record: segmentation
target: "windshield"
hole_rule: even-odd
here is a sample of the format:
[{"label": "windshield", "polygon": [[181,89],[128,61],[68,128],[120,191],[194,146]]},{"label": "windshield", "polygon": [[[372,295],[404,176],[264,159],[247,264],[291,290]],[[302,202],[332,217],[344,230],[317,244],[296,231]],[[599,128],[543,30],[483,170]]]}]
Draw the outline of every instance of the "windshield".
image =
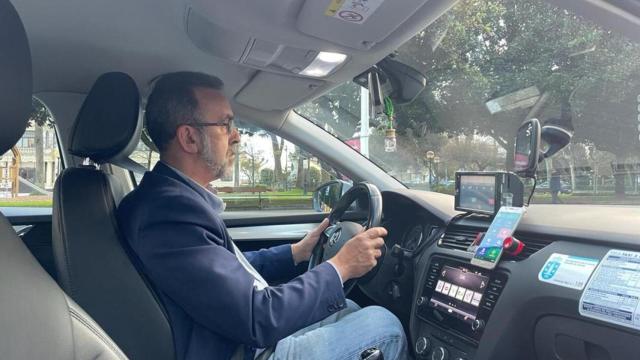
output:
[{"label": "windshield", "polygon": [[344,84],[321,97],[296,109],[299,113],[350,145],[409,187],[453,194],[455,171],[512,170],[514,141],[518,128],[526,118],[537,117],[542,124],[552,124],[575,131],[571,143],[561,151],[539,165],[536,190],[531,203],[575,203],[640,204],[640,45],[574,14],[542,2],[528,0],[482,1],[462,1],[435,22],[421,31],[398,50],[395,58],[427,75],[427,87],[412,103],[394,106],[393,126],[396,130],[396,149],[385,148],[385,136],[389,138],[388,123],[384,115],[370,120],[368,130],[359,128],[368,106],[361,107],[363,94],[368,92],[353,82]]}]

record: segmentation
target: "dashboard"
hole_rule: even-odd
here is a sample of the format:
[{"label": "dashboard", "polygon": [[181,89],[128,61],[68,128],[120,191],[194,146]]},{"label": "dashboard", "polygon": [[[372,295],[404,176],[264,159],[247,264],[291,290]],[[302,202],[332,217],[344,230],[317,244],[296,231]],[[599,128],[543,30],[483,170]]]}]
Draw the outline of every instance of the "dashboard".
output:
[{"label": "dashboard", "polygon": [[[640,250],[640,208],[620,206],[532,205],[514,235],[525,244],[524,252],[514,256],[505,255],[495,269],[489,270],[470,265],[473,252],[468,248],[479,233],[489,228],[490,218],[480,215],[462,216],[454,210],[452,196],[411,190],[383,191],[383,224],[389,231],[386,241],[387,251],[376,277],[369,282],[360,285],[362,291],[378,303],[396,313],[406,326],[413,356],[418,359],[448,360],[495,359],[622,359],[640,358],[640,297],[629,299],[626,314],[622,305],[609,298],[610,308],[620,312],[589,315],[587,304],[606,301],[602,295],[587,303],[587,291],[596,291],[596,278],[604,276],[609,254],[618,251],[633,255]],[[638,282],[625,282],[636,287],[640,296],[640,257],[637,264]],[[558,271],[557,258],[567,259]],[[617,319],[629,315],[628,323]],[[557,271],[557,278],[544,279]]]}]

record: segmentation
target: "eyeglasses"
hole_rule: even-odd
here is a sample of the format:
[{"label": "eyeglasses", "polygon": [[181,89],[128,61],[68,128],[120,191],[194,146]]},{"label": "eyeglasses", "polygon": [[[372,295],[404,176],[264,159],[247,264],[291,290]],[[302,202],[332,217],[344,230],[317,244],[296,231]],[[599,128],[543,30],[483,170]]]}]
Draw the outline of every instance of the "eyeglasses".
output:
[{"label": "eyeglasses", "polygon": [[187,124],[187,125],[194,126],[204,127],[213,126],[218,126],[225,127],[228,134],[232,134],[231,133],[235,128],[233,119],[230,120],[226,122],[196,122]]}]

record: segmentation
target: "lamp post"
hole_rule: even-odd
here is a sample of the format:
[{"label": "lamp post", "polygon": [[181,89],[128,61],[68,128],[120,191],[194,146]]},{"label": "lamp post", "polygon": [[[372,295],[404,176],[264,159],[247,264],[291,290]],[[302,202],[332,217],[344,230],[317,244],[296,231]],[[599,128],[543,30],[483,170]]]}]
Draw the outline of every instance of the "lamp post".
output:
[{"label": "lamp post", "polygon": [[428,161],[429,167],[428,178],[429,190],[431,190],[432,186],[432,165],[435,155],[436,154],[432,151],[427,151],[425,155],[426,160]]}]

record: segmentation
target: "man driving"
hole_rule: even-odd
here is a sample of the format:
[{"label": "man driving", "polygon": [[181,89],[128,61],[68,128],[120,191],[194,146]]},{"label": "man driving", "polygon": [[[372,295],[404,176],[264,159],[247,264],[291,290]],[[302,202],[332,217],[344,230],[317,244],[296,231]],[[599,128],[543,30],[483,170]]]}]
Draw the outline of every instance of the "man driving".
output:
[{"label": "man driving", "polygon": [[[210,187],[209,183],[222,177],[231,169],[240,137],[233,125],[233,111],[222,92],[223,82],[216,77],[192,71],[166,74],[156,81],[146,107],[146,129],[160,153],[160,160],[153,170],[146,173],[138,187],[123,199],[116,213],[123,234],[139,261],[140,268],[152,282],[168,313],[178,359],[253,359],[262,349],[275,346],[271,359],[359,359],[361,352],[372,347],[380,349],[386,359],[400,359],[406,357],[406,339],[400,322],[392,313],[378,306],[360,308],[344,296],[343,282],[363,276],[377,264],[387,231],[381,227],[371,228],[351,238],[334,257],[301,275],[297,265],[307,261],[322,232],[328,225],[327,219],[297,243],[243,253],[233,244],[221,216],[225,205]],[[280,285],[271,286],[269,281],[293,279]]]}]

